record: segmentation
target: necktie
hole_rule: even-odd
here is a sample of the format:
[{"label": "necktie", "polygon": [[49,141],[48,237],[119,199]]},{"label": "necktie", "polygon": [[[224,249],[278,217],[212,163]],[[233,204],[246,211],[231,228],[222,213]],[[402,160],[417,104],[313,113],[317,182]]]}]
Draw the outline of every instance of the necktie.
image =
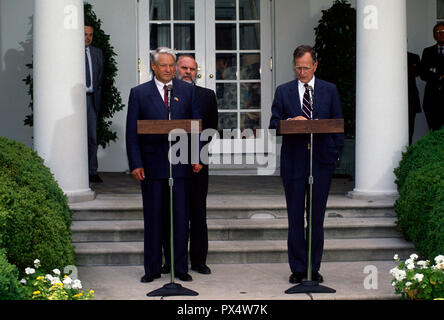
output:
[{"label": "necktie", "polygon": [[85,59],[86,77],[86,86],[88,89],[91,85],[91,77],[90,70],[89,61],[87,53],[87,51],[85,51]]},{"label": "necktie", "polygon": [[167,87],[165,84],[163,88],[164,90],[164,100],[165,106],[168,110],[168,100]]},{"label": "necktie", "polygon": [[311,118],[312,120],[312,110],[310,102],[310,91],[308,85],[309,84],[304,84],[305,90],[305,92],[303,98],[303,102],[302,106],[303,116],[310,120]]}]

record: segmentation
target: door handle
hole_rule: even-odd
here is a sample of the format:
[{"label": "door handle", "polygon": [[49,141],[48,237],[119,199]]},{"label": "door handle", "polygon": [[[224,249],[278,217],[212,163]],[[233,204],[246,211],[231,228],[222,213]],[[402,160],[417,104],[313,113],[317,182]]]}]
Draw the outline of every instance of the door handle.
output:
[{"label": "door handle", "polygon": [[215,77],[213,76],[215,75],[211,74],[209,76],[211,79]]}]

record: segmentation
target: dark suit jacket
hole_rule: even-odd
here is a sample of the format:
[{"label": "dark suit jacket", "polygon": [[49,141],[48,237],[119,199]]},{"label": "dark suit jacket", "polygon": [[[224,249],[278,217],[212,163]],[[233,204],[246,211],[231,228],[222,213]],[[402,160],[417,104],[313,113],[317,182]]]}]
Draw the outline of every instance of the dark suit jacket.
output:
[{"label": "dark suit jacket", "polygon": [[101,49],[89,45],[91,58],[93,74],[93,86],[94,94],[93,92],[94,100],[94,107],[97,114],[99,113],[101,106],[101,102],[102,84],[104,75],[103,70],[103,54]]},{"label": "dark suit jacket", "polygon": [[[152,179],[164,179],[169,178],[169,167],[168,152],[169,148],[168,135],[137,135],[137,120],[168,120],[168,112],[153,79],[152,80],[131,89],[128,105],[128,109],[126,135],[126,144],[130,170],[143,167],[147,178]],[[171,97],[171,119],[201,119],[198,102],[194,86],[181,80],[173,79],[173,91]],[[192,172],[190,163],[173,165],[173,177],[178,178],[190,177]]]},{"label": "dark suit jacket", "polygon": [[[296,160],[304,155],[307,147],[308,135],[284,135],[282,140],[281,159],[281,176],[285,179],[291,179],[300,178],[305,176],[305,162]],[[272,114],[269,128],[278,130],[280,120],[284,120],[302,115],[298,86],[298,80],[294,80],[278,87],[276,91],[272,107]],[[342,118],[342,111],[338,92],[334,84],[315,78],[313,108],[313,119],[325,119]],[[344,134],[314,134],[313,160],[322,163],[333,165],[340,156],[342,152],[344,141]]]},{"label": "dark suit jacket", "polygon": [[442,89],[440,94],[438,89],[443,87],[444,83],[443,80],[439,80],[440,76],[444,75],[444,58],[439,57],[437,45],[435,45],[424,49],[421,61],[421,73],[420,75],[422,80],[426,81],[425,93],[424,98],[423,108],[425,111],[432,108],[437,107],[437,103],[440,98],[443,94]]},{"label": "dark suit jacket", "polygon": [[198,86],[195,86],[196,90],[196,94],[199,102],[202,119],[202,129],[204,130],[209,128],[217,130],[218,126],[218,116],[217,101],[215,93],[213,90]]},{"label": "dark suit jacket", "polygon": [[409,52],[408,53],[408,91],[409,111],[409,115],[412,116],[417,113],[421,112],[419,93],[416,83],[416,79],[420,74],[421,67],[420,63],[420,59],[419,55]]}]

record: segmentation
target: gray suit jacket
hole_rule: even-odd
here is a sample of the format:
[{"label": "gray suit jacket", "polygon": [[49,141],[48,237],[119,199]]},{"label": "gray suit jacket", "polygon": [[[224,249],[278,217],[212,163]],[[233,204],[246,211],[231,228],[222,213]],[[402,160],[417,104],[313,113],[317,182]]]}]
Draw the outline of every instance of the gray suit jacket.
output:
[{"label": "gray suit jacket", "polygon": [[93,92],[94,100],[94,107],[97,114],[99,113],[101,106],[101,94],[103,78],[103,54],[101,49],[89,45],[91,58],[93,74],[93,86],[94,94]]}]

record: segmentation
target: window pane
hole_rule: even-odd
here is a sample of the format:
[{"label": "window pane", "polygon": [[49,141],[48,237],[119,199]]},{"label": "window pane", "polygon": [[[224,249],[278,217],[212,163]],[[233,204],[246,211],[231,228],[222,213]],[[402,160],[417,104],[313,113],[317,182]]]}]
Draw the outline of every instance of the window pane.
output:
[{"label": "window pane", "polygon": [[236,80],[237,78],[237,55],[235,54],[224,54],[226,53],[220,54],[216,54],[216,80]]},{"label": "window pane", "polygon": [[216,24],[216,50],[236,50],[236,24],[222,24],[218,23],[220,24]]},{"label": "window pane", "polygon": [[221,109],[237,109],[237,84],[235,83],[217,83],[216,86],[216,91],[218,108]]},{"label": "window pane", "polygon": [[174,19],[177,20],[194,20],[195,14],[195,7],[194,0],[174,0]]},{"label": "window pane", "polygon": [[150,0],[150,20],[170,20],[171,15],[170,12],[170,0]]},{"label": "window pane", "polygon": [[261,84],[259,83],[241,83],[240,90],[240,105],[241,109],[260,109],[261,107]]},{"label": "window pane", "polygon": [[216,0],[215,3],[215,7],[216,11],[215,14],[216,20],[236,20],[236,0]]},{"label": "window pane", "polygon": [[252,129],[253,131],[257,129],[260,129],[261,116],[260,112],[250,112],[248,113],[241,113],[240,120],[240,127],[241,131],[245,130],[246,129]]},{"label": "window pane", "polygon": [[260,48],[260,26],[259,22],[254,24],[240,24],[240,44],[241,50],[259,50]]},{"label": "window pane", "polygon": [[444,19],[444,0],[437,0],[437,19]]},{"label": "window pane", "polygon": [[219,113],[219,117],[218,115],[219,121],[219,130],[228,129],[237,129],[237,113]]},{"label": "window pane", "polygon": [[259,80],[260,78],[260,55],[259,53],[255,53],[253,54],[240,54],[240,69],[241,79],[246,80]]},{"label": "window pane", "polygon": [[259,0],[239,0],[239,19],[242,20],[259,20],[260,18],[260,4]]},{"label": "window pane", "polygon": [[150,24],[150,50],[154,50],[160,46],[171,47],[171,41],[170,24]]},{"label": "window pane", "polygon": [[176,50],[194,50],[195,48],[195,25],[193,24],[175,24],[174,27],[174,46]]}]

